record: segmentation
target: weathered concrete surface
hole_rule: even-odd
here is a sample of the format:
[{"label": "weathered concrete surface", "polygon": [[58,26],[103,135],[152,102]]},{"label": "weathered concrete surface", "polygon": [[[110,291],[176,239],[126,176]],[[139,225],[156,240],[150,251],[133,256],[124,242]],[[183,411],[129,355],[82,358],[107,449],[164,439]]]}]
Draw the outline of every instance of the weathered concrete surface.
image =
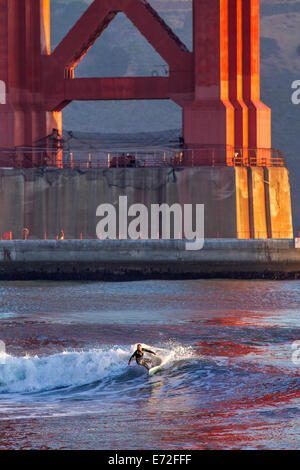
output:
[{"label": "weathered concrete surface", "polygon": [[289,176],[288,170],[283,167],[249,167],[247,168],[235,168],[236,190],[236,202],[237,238],[244,238],[265,239],[269,238],[280,239],[284,239],[293,238],[293,230]]},{"label": "weathered concrete surface", "polygon": [[235,171],[236,185],[236,206],[237,228],[237,239],[248,239],[250,238],[249,199],[248,176],[248,168],[237,167]]},{"label": "weathered concrete surface", "polygon": [[300,278],[300,250],[294,249],[293,240],[242,240],[232,239],[228,240],[210,239],[205,241],[204,248],[198,251],[187,251],[183,240],[152,240],[144,241],[120,240],[58,241],[0,241],[0,279],[89,279],[108,280],[167,279],[205,278],[211,277],[293,279]]},{"label": "weathered concrete surface", "polygon": [[12,232],[12,239],[22,239],[22,230],[28,228],[32,239],[53,239],[63,230],[67,239],[79,239],[82,233],[83,239],[95,239],[97,222],[96,210],[99,205],[105,203],[113,204],[118,209],[119,196],[128,196],[128,205],[143,203],[148,208],[150,225],[150,204],[195,204],[205,204],[205,238],[289,238],[293,236],[289,180],[286,168],[244,168],[222,167],[168,168],[112,168],[80,170],[74,169],[41,168],[18,170],[0,169],[0,233]]},{"label": "weathered concrete surface", "polygon": [[113,204],[117,208],[120,196],[127,195],[128,205],[143,203],[150,209],[151,204],[205,204],[205,237],[236,237],[236,227],[235,174],[234,168],[226,167],[219,168],[203,167],[200,168],[182,168],[174,170],[170,168],[123,168],[78,170],[74,169],[46,169],[0,170],[0,233],[12,231],[14,239],[22,239],[22,231],[24,227],[30,229],[30,239],[43,239],[46,232],[48,238],[55,239],[62,229],[67,239],[79,239],[81,231],[84,239],[95,239],[97,222],[96,211],[98,205],[105,203]]},{"label": "weathered concrete surface", "polygon": [[290,200],[290,188],[288,172],[286,168],[267,168],[267,178],[268,182],[267,186],[268,194],[267,208],[269,205],[270,211],[270,238],[288,238],[292,236],[292,214]]},{"label": "weathered concrete surface", "polygon": [[250,203],[250,207],[252,210],[252,216],[250,225],[252,221],[252,237],[256,239],[263,239],[268,238],[268,231],[266,213],[265,185],[264,168],[259,167],[248,168],[249,178]]}]

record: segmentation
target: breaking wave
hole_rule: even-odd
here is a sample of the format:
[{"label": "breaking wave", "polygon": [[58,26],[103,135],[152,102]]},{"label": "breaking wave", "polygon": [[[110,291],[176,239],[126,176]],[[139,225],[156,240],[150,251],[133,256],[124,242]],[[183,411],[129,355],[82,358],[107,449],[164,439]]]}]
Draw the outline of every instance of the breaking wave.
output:
[{"label": "breaking wave", "polygon": [[[40,392],[65,388],[81,387],[90,384],[102,384],[128,377],[134,378],[145,373],[145,369],[138,367],[127,367],[128,358],[134,349],[135,345],[129,347],[123,346],[101,349],[67,351],[53,355],[41,357],[28,355],[21,357],[12,356],[7,354],[3,357],[0,366],[0,393],[25,393]],[[191,349],[176,345],[168,349],[145,345],[145,347],[154,349],[162,359],[162,369],[168,369],[173,362],[194,357]]]}]

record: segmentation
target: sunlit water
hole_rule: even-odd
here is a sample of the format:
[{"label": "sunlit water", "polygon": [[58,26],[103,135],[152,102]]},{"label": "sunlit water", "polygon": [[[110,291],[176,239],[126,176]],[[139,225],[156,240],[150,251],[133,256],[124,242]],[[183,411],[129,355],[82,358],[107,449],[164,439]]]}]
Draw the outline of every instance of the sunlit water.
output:
[{"label": "sunlit water", "polygon": [[[300,366],[292,362],[293,342],[300,339],[300,282],[194,280],[190,281],[155,281],[124,283],[16,282],[0,283],[0,339],[6,343],[6,356],[0,356],[0,449],[181,449],[278,448],[295,449],[300,447]],[[136,365],[126,366],[136,342],[142,342],[158,352],[165,362],[163,368],[152,376]]]}]

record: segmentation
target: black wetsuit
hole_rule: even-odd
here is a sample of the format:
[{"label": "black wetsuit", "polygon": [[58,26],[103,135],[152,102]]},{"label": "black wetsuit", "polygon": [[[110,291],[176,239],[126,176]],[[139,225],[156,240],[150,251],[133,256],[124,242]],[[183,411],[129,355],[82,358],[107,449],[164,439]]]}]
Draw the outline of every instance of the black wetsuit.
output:
[{"label": "black wetsuit", "polygon": [[132,355],[129,360],[129,363],[135,357],[138,365],[143,366],[149,370],[152,366],[152,364],[150,360],[148,360],[144,359],[144,352],[147,352],[151,354],[155,354],[153,351],[143,348],[140,350],[137,349]]}]

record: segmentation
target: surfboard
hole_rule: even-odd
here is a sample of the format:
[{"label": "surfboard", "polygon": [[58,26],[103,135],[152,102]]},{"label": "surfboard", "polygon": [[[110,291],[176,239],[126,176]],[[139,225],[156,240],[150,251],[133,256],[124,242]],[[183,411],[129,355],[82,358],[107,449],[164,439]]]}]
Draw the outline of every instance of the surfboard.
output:
[{"label": "surfboard", "polygon": [[149,375],[151,375],[159,370],[162,364],[162,360],[161,358],[156,356],[154,361],[152,359],[153,365],[149,370]]}]

